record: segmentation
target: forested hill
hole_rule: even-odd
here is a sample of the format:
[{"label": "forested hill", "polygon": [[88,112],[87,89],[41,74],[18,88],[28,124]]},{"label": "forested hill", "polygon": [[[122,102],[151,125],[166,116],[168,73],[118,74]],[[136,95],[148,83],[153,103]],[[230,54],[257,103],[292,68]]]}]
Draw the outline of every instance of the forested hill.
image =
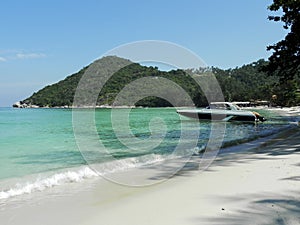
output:
[{"label": "forested hill", "polygon": [[[21,104],[32,105],[36,105],[42,107],[49,107],[72,106],[75,92],[78,84],[84,73],[92,66],[97,68],[97,65],[101,65],[103,71],[109,70],[112,64],[117,65],[128,65],[116,72],[105,84],[101,90],[97,100],[97,105],[112,105],[118,93],[128,84],[139,78],[146,77],[163,77],[176,83],[186,91],[192,99],[197,107],[207,105],[207,101],[199,87],[187,72],[183,70],[160,71],[157,67],[146,67],[115,56],[108,56],[94,62],[90,65],[82,69],[76,73],[55,84],[47,86],[21,102]],[[212,71],[218,80],[224,95],[226,101],[270,100],[273,95],[279,96],[275,100],[278,105],[291,105],[296,103],[296,91],[297,89],[296,82],[291,82],[289,87],[283,88],[279,86],[278,77],[274,76],[269,76],[264,72],[261,71],[262,66],[267,64],[263,59],[259,61],[239,68],[224,70],[217,68],[211,68],[201,69],[197,71],[202,76],[211,76]],[[150,96],[141,100],[134,105],[138,106],[159,107],[168,106],[172,106],[169,102],[162,99]],[[180,104],[185,105],[186,101]]]},{"label": "forested hill", "polygon": [[[173,81],[186,90],[189,95],[194,99],[197,92],[198,92],[196,82],[182,70],[173,70],[169,72],[159,71],[157,67],[150,67],[142,66],[137,63],[133,63],[126,59],[124,59],[114,56],[108,56],[94,62],[90,65],[82,69],[78,72],[55,84],[47,86],[21,102],[30,105],[36,105],[41,107],[72,106],[75,92],[80,80],[86,71],[91,67],[94,69],[98,68],[97,74],[98,72],[100,77],[102,71],[104,75],[112,67],[116,67],[119,65],[129,65],[122,68],[115,73],[113,75],[105,84],[101,90],[97,100],[97,105],[112,105],[117,94],[128,84],[137,79],[145,77],[162,77]],[[136,105],[153,107],[156,106],[171,106],[170,103],[165,100],[149,96],[149,98],[143,99],[136,104]]]}]

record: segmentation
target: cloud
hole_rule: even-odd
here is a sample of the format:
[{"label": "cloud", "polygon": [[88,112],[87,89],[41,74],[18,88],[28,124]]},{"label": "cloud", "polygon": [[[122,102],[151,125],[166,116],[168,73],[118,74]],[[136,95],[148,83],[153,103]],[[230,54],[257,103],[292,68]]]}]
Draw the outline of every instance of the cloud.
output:
[{"label": "cloud", "polygon": [[42,58],[46,57],[46,55],[42,53],[17,53],[16,56],[17,59],[35,59]]},{"label": "cloud", "polygon": [[41,52],[32,51],[20,50],[7,49],[7,50],[0,49],[0,62],[12,61],[17,60],[37,59],[48,57],[47,56],[47,55]]},{"label": "cloud", "polygon": [[6,62],[7,61],[6,58],[2,57],[0,57],[0,62]]}]

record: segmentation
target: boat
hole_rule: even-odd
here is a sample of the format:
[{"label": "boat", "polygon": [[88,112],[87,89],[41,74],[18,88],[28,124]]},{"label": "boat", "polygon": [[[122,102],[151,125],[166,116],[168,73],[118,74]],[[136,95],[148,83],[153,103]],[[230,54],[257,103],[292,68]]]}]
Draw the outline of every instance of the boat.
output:
[{"label": "boat", "polygon": [[208,107],[201,109],[185,109],[177,110],[177,113],[183,116],[195,119],[202,120],[209,120],[218,121],[231,122],[235,121],[246,122],[264,122],[266,119],[262,116],[259,113],[245,110],[242,110],[240,107],[233,103],[229,102],[211,102]]}]

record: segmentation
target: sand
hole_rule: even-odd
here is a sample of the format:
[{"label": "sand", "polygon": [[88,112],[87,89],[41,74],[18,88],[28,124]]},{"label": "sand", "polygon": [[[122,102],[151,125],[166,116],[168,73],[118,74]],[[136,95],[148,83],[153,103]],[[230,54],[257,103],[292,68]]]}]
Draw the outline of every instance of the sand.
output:
[{"label": "sand", "polygon": [[[285,132],[268,141],[264,140],[237,146],[240,151],[232,154],[230,148],[226,154],[220,154],[208,169],[204,171],[198,170],[197,166],[189,166],[172,178],[158,184],[145,187],[130,187],[113,183],[103,179],[96,179],[68,186],[69,190],[65,190],[63,196],[57,189],[47,190],[49,198],[44,198],[45,193],[36,193],[35,200],[23,201],[16,207],[5,206],[0,213],[0,224],[23,224],[38,225],[57,224],[62,225],[66,224],[91,225],[97,224],[112,225],[138,225],[151,224],[160,225],[226,224],[230,225],[251,224],[300,224],[300,128],[295,125],[294,129]],[[141,171],[134,170],[127,174],[129,179],[136,179]],[[193,163],[197,162],[197,157],[192,158]]]},{"label": "sand", "polygon": [[215,162],[208,170],[203,172],[193,171],[187,171],[167,182],[156,186],[136,195],[132,195],[100,209],[99,213],[82,224],[189,224],[294,224],[300,224],[300,146],[299,131],[282,137],[270,146],[257,149],[242,153],[226,155]]}]

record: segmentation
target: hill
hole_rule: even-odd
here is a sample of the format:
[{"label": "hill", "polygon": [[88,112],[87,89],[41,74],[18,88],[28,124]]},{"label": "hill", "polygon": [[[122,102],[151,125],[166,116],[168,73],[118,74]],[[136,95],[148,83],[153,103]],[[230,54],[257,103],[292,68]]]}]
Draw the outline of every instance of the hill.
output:
[{"label": "hill", "polygon": [[[41,107],[49,107],[72,106],[75,92],[80,80],[87,70],[98,68],[95,72],[99,76],[105,76],[107,72],[110,68],[116,68],[120,67],[121,69],[114,73],[112,77],[105,83],[97,99],[97,105],[112,105],[117,94],[128,84],[137,79],[145,77],[162,77],[170,80],[176,83],[185,90],[187,91],[192,98],[196,97],[197,84],[184,70],[173,70],[169,72],[161,71],[156,67],[149,67],[143,66],[137,63],[130,62],[129,60],[120,58],[115,56],[107,56],[100,59],[85,67],[78,72],[69,76],[63,80],[51,85],[47,86],[23,101],[21,101],[22,104],[31,105],[35,105]],[[150,96],[136,103],[137,106],[172,106],[169,102],[159,98]],[[93,86],[92,82],[88,81],[92,86]],[[123,64],[126,67],[121,68]]]},{"label": "hill", "polygon": [[[279,85],[279,78],[276,76],[269,76],[260,69],[268,63],[262,60],[234,69],[223,70],[215,67],[209,68],[201,68],[197,70],[181,70],[161,71],[156,67],[148,67],[114,56],[108,56],[100,59],[85,67],[78,72],[69,76],[55,84],[46,86],[28,98],[20,102],[19,106],[57,107],[65,106],[69,107],[73,105],[73,101],[76,89],[81,79],[87,71],[91,74],[91,70],[97,76],[105,76],[111,72],[112,68],[117,69],[105,84],[97,85],[93,85],[93,75],[89,79],[90,87],[90,92],[93,92],[93,88],[104,86],[99,91],[96,101],[96,105],[101,106],[118,105],[115,99],[119,92],[130,83],[140,78],[149,77],[155,79],[164,78],[172,81],[185,90],[191,98],[196,106],[203,106],[208,104],[207,99],[195,81],[189,74],[195,74],[194,78],[204,77],[208,78],[214,73],[220,85],[226,101],[247,101],[264,100],[273,101],[272,104],[283,105],[294,105],[300,102],[296,97],[297,82],[290,82],[288,87],[283,87]],[[171,106],[171,103],[161,98],[150,96],[136,101],[135,106],[158,107]],[[157,87],[151,87],[152,83],[142,84],[136,89],[141,89],[143,85],[148,85],[147,89],[156,91]],[[162,82],[158,84],[162,89],[171,91],[169,86]],[[185,106],[189,105],[188,101],[177,102],[177,105]],[[87,99],[91,98],[87,95],[82,97]],[[209,91],[214,92],[214,90]]]}]

